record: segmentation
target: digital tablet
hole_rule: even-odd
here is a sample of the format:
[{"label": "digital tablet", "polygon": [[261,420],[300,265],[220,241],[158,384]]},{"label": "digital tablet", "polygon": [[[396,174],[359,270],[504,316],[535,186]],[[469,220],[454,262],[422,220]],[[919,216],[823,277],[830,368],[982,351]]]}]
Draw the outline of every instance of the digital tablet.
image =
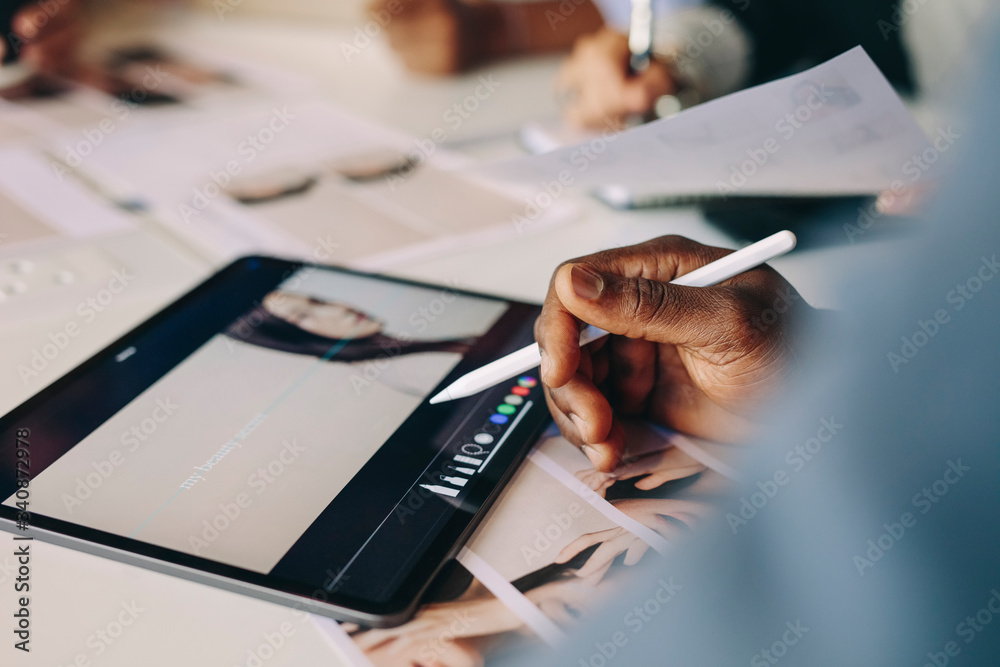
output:
[{"label": "digital tablet", "polygon": [[445,561],[454,555],[549,418],[536,371],[469,398],[431,406],[427,399],[470,370],[530,343],[539,307],[455,289],[270,258],[254,257],[238,260],[0,420],[0,526],[14,532],[340,619],[376,626],[399,624],[413,612],[422,592]]}]

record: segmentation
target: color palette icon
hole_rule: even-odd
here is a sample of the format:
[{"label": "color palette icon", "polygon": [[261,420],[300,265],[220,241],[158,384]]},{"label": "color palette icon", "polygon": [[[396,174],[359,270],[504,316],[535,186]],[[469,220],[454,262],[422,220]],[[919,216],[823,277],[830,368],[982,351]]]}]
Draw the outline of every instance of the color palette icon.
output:
[{"label": "color palette icon", "polygon": [[518,379],[518,386],[526,388],[534,388],[538,383],[537,379],[533,377],[529,376],[523,376]]}]

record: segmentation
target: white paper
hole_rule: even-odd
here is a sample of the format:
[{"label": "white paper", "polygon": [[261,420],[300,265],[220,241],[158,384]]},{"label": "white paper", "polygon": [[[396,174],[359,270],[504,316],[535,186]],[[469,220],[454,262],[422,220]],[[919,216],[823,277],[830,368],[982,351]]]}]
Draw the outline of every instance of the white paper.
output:
[{"label": "white paper", "polygon": [[612,186],[670,195],[701,194],[849,194],[878,192],[890,188],[895,180],[908,184],[927,177],[919,159],[932,146],[897,94],[860,46],[813,69],[697,106],[674,117],[616,134],[608,132],[577,145],[537,156],[519,158],[475,168],[479,176],[551,190],[563,187],[591,188]]},{"label": "white paper", "polygon": [[[373,269],[487,244],[564,222],[575,216],[576,208],[558,201],[540,211],[518,189],[464,178],[468,160],[444,150],[433,138],[417,138],[375,124],[319,102],[300,105],[243,107],[240,113],[208,121],[149,130],[143,127],[129,128],[110,136],[82,168],[111,177],[127,186],[131,196],[145,200],[169,228],[221,259],[262,252]],[[390,161],[403,157],[418,162],[412,172],[399,176],[388,174],[360,183],[342,177],[344,163]],[[282,190],[293,193],[250,205],[241,200],[239,192]],[[312,182],[300,192],[293,186]]]}]

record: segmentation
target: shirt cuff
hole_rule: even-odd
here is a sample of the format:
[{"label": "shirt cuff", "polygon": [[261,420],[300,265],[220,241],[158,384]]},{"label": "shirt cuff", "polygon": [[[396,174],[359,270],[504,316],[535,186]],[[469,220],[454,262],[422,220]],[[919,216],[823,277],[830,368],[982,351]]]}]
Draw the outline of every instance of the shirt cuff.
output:
[{"label": "shirt cuff", "polygon": [[694,87],[703,101],[733,92],[743,87],[749,78],[752,62],[752,44],[748,35],[731,10],[705,6],[681,11],[656,21],[653,51],[671,61],[684,83]]}]

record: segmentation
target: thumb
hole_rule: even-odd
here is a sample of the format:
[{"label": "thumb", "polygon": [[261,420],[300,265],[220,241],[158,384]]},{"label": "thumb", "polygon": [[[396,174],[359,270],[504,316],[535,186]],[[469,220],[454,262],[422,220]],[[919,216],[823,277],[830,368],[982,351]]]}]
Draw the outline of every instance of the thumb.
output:
[{"label": "thumb", "polygon": [[727,320],[740,312],[732,295],[724,288],[700,288],[680,286],[641,277],[626,277],[604,271],[586,263],[573,263],[562,266],[554,279],[556,292],[564,307],[580,320],[606,330],[613,334],[660,343],[680,345],[706,345],[719,340],[719,330],[726,328]]}]

